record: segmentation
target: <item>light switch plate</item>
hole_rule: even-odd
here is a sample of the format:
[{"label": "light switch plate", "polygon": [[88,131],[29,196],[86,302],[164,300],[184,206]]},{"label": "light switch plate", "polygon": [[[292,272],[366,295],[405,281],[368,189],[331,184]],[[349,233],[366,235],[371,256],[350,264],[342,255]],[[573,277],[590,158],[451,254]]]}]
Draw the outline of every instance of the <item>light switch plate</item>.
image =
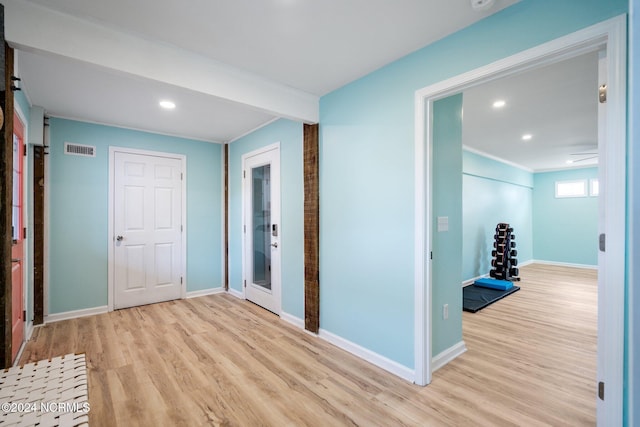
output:
[{"label": "light switch plate", "polygon": [[437,217],[437,231],[440,232],[445,232],[449,230],[449,226],[448,217]]}]

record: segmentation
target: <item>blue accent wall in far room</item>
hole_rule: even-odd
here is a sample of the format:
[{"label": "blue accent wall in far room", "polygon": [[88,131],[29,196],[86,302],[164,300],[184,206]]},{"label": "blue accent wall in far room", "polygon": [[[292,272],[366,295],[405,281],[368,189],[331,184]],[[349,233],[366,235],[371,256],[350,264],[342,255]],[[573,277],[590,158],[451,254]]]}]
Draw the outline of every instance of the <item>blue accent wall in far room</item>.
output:
[{"label": "blue accent wall in far room", "polygon": [[[187,292],[222,287],[222,207],[221,145],[217,144],[57,118],[50,118],[50,168],[49,176],[50,202],[49,221],[50,225],[49,244],[49,314],[107,306],[108,189],[109,147],[113,146],[182,154],[186,155],[187,211]],[[96,146],[96,156],[92,158],[64,155],[64,142],[71,142]]]},{"label": "blue accent wall in far room", "polygon": [[555,198],[555,185],[556,181],[586,180],[588,186],[590,179],[598,178],[598,168],[584,168],[534,174],[533,206],[534,210],[534,238],[533,251],[534,259],[538,261],[547,261],[557,263],[591,266],[597,266],[598,234],[598,197],[587,196],[583,197]]},{"label": "blue accent wall in far room", "polygon": [[533,208],[532,201],[533,173],[465,150],[463,154],[463,270],[462,279],[465,281],[489,274],[496,223],[507,222],[513,227],[518,254],[517,258],[519,263],[533,260]]}]

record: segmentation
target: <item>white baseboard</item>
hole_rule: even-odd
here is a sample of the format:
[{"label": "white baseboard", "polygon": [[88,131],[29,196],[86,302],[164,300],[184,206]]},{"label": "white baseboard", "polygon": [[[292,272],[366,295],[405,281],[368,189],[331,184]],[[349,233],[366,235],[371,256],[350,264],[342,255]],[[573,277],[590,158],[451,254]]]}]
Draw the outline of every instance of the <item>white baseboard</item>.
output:
[{"label": "white baseboard", "polygon": [[489,277],[489,274],[485,274],[485,275],[478,276],[471,279],[466,280],[462,282],[462,287],[467,286],[472,284],[477,280],[484,278]]},{"label": "white baseboard", "polygon": [[453,360],[467,351],[464,341],[461,341],[456,344],[445,350],[440,353],[432,358],[432,372],[434,372],[445,365]]},{"label": "white baseboard", "polygon": [[44,323],[50,323],[65,320],[99,314],[108,313],[108,306],[104,305],[106,306],[102,306],[85,309],[64,312],[60,313],[50,314],[45,316]]},{"label": "white baseboard", "polygon": [[25,341],[28,341],[31,337],[33,333],[34,327],[33,321],[29,321],[25,326]]},{"label": "white baseboard", "polygon": [[594,269],[592,270],[598,269],[598,266],[596,265],[579,264],[559,262],[551,261],[539,260],[535,260],[530,263],[548,265],[555,266],[568,267],[586,269]]},{"label": "white baseboard", "polygon": [[239,291],[236,290],[230,287],[229,286],[227,293],[237,298],[241,299],[245,299],[243,292]]},{"label": "white baseboard", "polygon": [[297,317],[285,312],[281,312],[280,315],[281,320],[282,320],[293,325],[293,326],[297,327],[301,329],[305,329],[305,327],[304,320],[298,317]]},{"label": "white baseboard", "polygon": [[362,359],[410,382],[414,382],[415,378],[415,374],[414,370],[407,367],[385,357],[361,346],[320,328],[319,333],[319,337],[340,348]]},{"label": "white baseboard", "polygon": [[211,288],[202,290],[187,292],[186,297],[187,299],[199,297],[216,294],[222,293],[224,292],[224,288],[220,287],[216,288]]},{"label": "white baseboard", "polygon": [[519,263],[518,268],[527,266],[535,263],[537,261],[533,260],[529,260],[521,263]]}]

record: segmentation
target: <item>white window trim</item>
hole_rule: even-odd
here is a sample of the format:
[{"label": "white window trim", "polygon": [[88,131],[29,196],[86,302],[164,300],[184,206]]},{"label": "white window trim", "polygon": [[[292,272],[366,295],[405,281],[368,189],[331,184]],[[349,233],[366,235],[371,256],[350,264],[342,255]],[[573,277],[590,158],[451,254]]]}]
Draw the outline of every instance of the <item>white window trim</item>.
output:
[{"label": "white window trim", "polygon": [[[589,189],[589,196],[592,197],[598,197],[599,195],[599,182],[598,178],[592,178],[591,180],[590,178]],[[598,187],[598,191],[596,192],[594,191],[594,187]]]},{"label": "white window trim", "polygon": [[[577,198],[588,197],[587,179],[579,179],[575,180],[557,181],[555,183],[555,198]],[[559,194],[559,188],[563,185],[576,184],[582,184],[583,188],[583,192],[580,194]]]}]

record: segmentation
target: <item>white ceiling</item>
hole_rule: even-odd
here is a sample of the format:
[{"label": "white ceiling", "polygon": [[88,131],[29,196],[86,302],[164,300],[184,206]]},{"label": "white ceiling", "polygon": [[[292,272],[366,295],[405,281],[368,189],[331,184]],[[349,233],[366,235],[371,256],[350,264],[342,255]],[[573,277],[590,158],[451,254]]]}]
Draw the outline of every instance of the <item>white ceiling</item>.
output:
[{"label": "white ceiling", "polygon": [[[186,5],[180,0],[109,0],[4,0],[8,42],[18,49],[17,61],[23,88],[32,103],[43,107],[51,115],[219,142],[228,142],[278,117],[286,117],[313,122],[314,113],[296,113],[296,105],[291,109],[282,108],[271,93],[317,105],[318,97],[508,6],[518,0],[497,0],[492,8],[482,11],[472,10],[469,0],[259,0],[197,0]],[[178,106],[171,114],[157,108],[157,100],[169,96]],[[201,74],[192,64],[204,64]],[[238,97],[230,95],[224,91],[238,91]],[[156,52],[168,53],[166,58]]]},{"label": "white ceiling", "polygon": [[[149,131],[209,141],[221,142],[228,141],[271,120],[273,115],[229,101],[153,80],[144,79],[90,64],[57,56],[32,53],[23,51],[18,54],[19,72],[26,92],[34,105],[43,106],[50,115]],[[163,99],[172,100],[176,105],[176,110],[168,111],[159,108],[158,103]]]},{"label": "white ceiling", "polygon": [[[598,164],[592,153],[597,153],[598,89],[598,54],[593,52],[520,74],[501,79],[467,90],[463,94],[463,144],[476,150],[514,163],[534,171],[588,166]],[[505,100],[506,106],[500,109],[493,108],[492,103],[498,99]],[[530,141],[522,141],[523,134],[532,134]],[[567,164],[567,160],[573,160],[574,164]]]},{"label": "white ceiling", "polygon": [[515,0],[497,0],[494,7],[485,12],[474,11],[470,6],[470,0],[250,0],[197,0],[186,3],[181,0],[27,0],[33,3],[86,19],[129,33],[198,53],[221,62],[316,95],[323,95],[376,69],[469,25],[517,1]]},{"label": "white ceiling", "polygon": [[[481,12],[471,9],[469,0],[321,0],[198,0],[187,7],[179,0],[109,0],[4,0],[7,18],[7,40],[18,48],[17,61],[23,88],[32,103],[46,108],[46,114],[216,142],[229,142],[281,116],[309,122],[314,113],[295,113],[300,106],[317,105],[318,97],[518,1],[498,0],[492,8]],[[582,160],[597,149],[597,57],[594,53],[469,89],[464,94],[463,144],[468,147],[536,171],[568,167],[566,160],[578,160],[573,166],[591,165],[598,159]],[[162,99],[172,99],[178,107],[170,112],[159,109],[157,103]],[[508,103],[499,111],[490,106],[498,97]],[[524,132],[534,135],[531,141],[520,140]],[[282,95],[286,105],[276,103]],[[303,104],[288,101],[303,100]]]}]

